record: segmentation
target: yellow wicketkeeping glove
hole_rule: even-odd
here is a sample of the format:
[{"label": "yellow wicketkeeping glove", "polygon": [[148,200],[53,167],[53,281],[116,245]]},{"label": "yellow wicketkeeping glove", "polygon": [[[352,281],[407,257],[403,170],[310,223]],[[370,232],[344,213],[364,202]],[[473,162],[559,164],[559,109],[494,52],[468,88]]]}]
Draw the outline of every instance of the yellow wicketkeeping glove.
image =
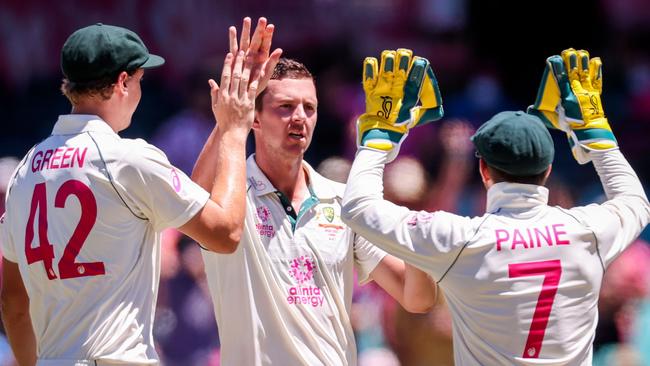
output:
[{"label": "yellow wicketkeeping glove", "polygon": [[554,55],[548,58],[535,104],[528,108],[528,112],[538,116],[550,127],[562,130],[568,135],[573,155],[580,164],[584,164],[590,161],[589,151],[598,150],[608,150],[618,146],[602,107],[601,99],[602,87],[602,64],[599,58],[590,59],[587,50],[575,50],[571,48],[563,51],[561,56]]},{"label": "yellow wicketkeeping glove", "polygon": [[360,116],[357,122],[357,143],[359,147],[365,147],[385,151],[390,151],[389,161],[396,157],[401,143],[407,135],[410,129],[441,118],[443,114],[442,103],[437,81],[428,61],[420,57],[413,57],[412,51],[407,49],[383,50],[381,57],[381,62],[379,66],[376,58],[368,57],[364,60],[363,73],[363,86],[366,98],[366,113]]}]

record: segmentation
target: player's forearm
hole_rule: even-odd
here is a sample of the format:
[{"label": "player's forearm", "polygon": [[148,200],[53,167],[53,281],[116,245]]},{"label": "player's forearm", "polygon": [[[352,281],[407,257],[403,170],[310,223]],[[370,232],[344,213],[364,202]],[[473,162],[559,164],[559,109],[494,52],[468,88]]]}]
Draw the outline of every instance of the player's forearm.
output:
[{"label": "player's forearm", "polygon": [[600,178],[607,197],[609,199],[627,195],[636,196],[647,202],[647,198],[640,182],[636,174],[628,162],[618,148],[607,151],[595,151],[589,152],[595,168]]},{"label": "player's forearm", "polygon": [[428,311],[434,306],[436,298],[436,285],[426,273],[406,263],[405,264],[405,276],[403,301],[403,306],[407,311],[415,313],[423,313]]},{"label": "player's forearm", "polygon": [[27,365],[31,366],[36,364],[36,341],[29,314],[28,309],[14,309],[9,305],[3,303],[2,313],[2,317],[6,333],[15,358],[20,366]]},{"label": "player's forearm", "polygon": [[246,143],[247,131],[233,129],[229,131],[222,131],[218,130],[215,137],[216,151],[215,162],[214,167],[215,171],[213,184],[211,188],[211,200],[217,203],[223,210],[226,222],[224,224],[231,235],[236,233],[237,238],[243,229],[246,201]]},{"label": "player's forearm", "polygon": [[626,159],[618,149],[606,151],[593,151],[589,154],[599,176],[608,200],[603,206],[608,208],[619,216],[622,226],[621,235],[629,236],[628,240],[623,240],[626,242],[633,240],[648,223],[650,220],[650,205],[642,186],[636,174]]},{"label": "player's forearm", "polygon": [[401,224],[411,211],[383,199],[383,172],[386,159],[386,153],[362,148],[358,152],[350,172],[343,201],[342,214],[343,221],[357,233],[387,252],[401,258],[407,257],[413,248],[408,246],[406,235],[400,231],[402,227]]},{"label": "player's forearm", "polygon": [[191,175],[191,179],[207,191],[211,192],[216,173],[216,160],[218,146],[217,137],[217,126],[215,126],[205,143],[196,161]]}]

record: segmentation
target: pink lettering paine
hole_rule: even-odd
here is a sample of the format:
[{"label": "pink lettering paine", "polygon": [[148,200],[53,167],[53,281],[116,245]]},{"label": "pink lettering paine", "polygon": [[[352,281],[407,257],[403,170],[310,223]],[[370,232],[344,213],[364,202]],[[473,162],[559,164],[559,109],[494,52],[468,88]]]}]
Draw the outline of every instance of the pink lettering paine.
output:
[{"label": "pink lettering paine", "polygon": [[515,229],[514,232],[511,247],[512,250],[516,249],[517,244],[518,245],[522,245],[524,249],[525,248],[529,248],[528,247],[527,243],[521,233],[518,229]]},{"label": "pink lettering paine", "polygon": [[562,231],[558,230],[558,227],[564,227],[564,224],[556,224],[552,225],[555,238],[555,242],[559,245],[569,245],[570,241],[568,240],[560,239],[560,235],[566,235],[567,233],[566,231]]},{"label": "pink lettering paine", "polygon": [[31,167],[32,173],[46,169],[51,169],[72,168],[76,166],[80,168],[84,166],[87,149],[87,147],[82,148],[74,147],[69,147],[65,148],[50,149],[43,151],[38,151],[32,156]]},{"label": "pink lettering paine", "polygon": [[[542,227],[526,228],[524,234],[522,229],[508,229],[500,228],[494,230],[496,251],[500,251],[509,244],[510,250],[525,249],[570,245],[571,243],[567,236],[567,232],[564,224],[553,224]],[[542,242],[545,242],[546,246],[542,246]]]},{"label": "pink lettering paine", "polygon": [[496,229],[495,231],[496,239],[496,243],[497,251],[501,251],[501,244],[509,239],[510,236],[507,230],[503,229]]}]

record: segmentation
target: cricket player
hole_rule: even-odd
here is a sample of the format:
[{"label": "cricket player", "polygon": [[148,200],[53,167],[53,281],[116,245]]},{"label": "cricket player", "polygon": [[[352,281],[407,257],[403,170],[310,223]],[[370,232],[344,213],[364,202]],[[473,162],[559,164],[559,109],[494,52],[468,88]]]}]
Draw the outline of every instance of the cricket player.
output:
[{"label": "cricket player", "polygon": [[[229,256],[203,251],[206,274],[215,309],[221,343],[221,363],[227,365],[356,365],[356,348],[350,318],[353,284],[353,269],[357,269],[360,283],[375,281],[409,310],[423,312],[434,304],[435,288],[428,276],[378,249],[350,230],[341,220],[341,202],[344,186],[323,177],[302,159],[311,141],[317,119],[318,100],[313,76],[304,65],[294,60],[282,58],[277,65],[266,89],[258,96],[253,127],[256,152],[247,160],[247,206],[244,230],[239,248]],[[212,180],[212,162],[200,159],[194,171],[204,174],[197,182],[207,188]],[[231,52],[237,52],[237,35],[231,32]],[[244,38],[240,43],[244,50],[247,43]]]},{"label": "cricket player", "polygon": [[[254,100],[266,63],[274,64],[278,59],[253,60],[242,53],[226,55],[220,87],[210,79],[213,111],[220,124],[206,144],[218,143],[221,149],[211,152],[218,172],[210,191],[206,191],[169,163],[164,153],[140,139],[123,139],[117,133],[128,127],[141,97],[140,83],[145,70],[162,65],[165,60],[149,53],[139,36],[126,28],[97,24],[77,30],[65,42],[61,55],[61,66],[65,78],[61,89],[72,105],[72,113],[59,117],[50,136],[30,149],[14,173],[6,200],[6,213],[1,221],[3,252],[2,316],[12,349],[20,365],[155,365],[159,363],[152,337],[152,328],[160,271],[160,231],[173,226],[215,252],[230,253],[236,249],[242,232],[245,204],[245,140],[253,122]],[[258,51],[271,43],[265,19],[260,19],[250,48]]]},{"label": "cricket player", "polygon": [[453,319],[454,358],[457,365],[591,365],[593,340],[598,316],[597,303],[604,270],[639,234],[650,220],[650,206],[637,176],[619,150],[601,104],[602,72],[599,58],[589,59],[588,52],[569,49],[549,59],[537,102],[530,109],[531,113],[544,117],[548,124],[569,134],[575,157],[582,163],[593,162],[607,197],[607,202],[569,209],[547,206],[548,191],[544,184],[551,171],[554,149],[550,134],[539,117],[522,112],[501,112],[482,125],[472,137],[479,159],[480,174],[487,191],[486,213],[479,217],[463,217],[445,212],[414,212],[382,199],[382,176],[384,167],[413,123],[414,113],[404,121],[375,111],[376,100],[391,98],[393,105],[409,104],[411,96],[391,86],[397,79],[385,56],[379,72],[372,66],[377,60],[366,59],[364,86],[369,109],[359,119],[359,147],[349,178],[344,198],[342,220],[374,244],[426,272],[435,279],[446,297]]}]

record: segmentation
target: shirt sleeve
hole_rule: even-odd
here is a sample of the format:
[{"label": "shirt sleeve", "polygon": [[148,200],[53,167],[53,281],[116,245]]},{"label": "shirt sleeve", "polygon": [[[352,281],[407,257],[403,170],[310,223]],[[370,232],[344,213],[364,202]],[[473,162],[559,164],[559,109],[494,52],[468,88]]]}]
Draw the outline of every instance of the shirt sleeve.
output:
[{"label": "shirt sleeve", "polygon": [[17,262],[17,257],[15,251],[15,247],[10,233],[9,228],[8,218],[5,212],[0,218],[0,243],[2,246],[2,256],[8,260],[15,263]]},{"label": "shirt sleeve", "polygon": [[642,186],[636,174],[623,155],[618,149],[601,152],[595,151],[589,152],[604,189],[608,201],[600,205],[594,204],[569,210],[570,213],[593,231],[596,237],[599,253],[606,267],[638,237],[650,220],[650,206]]},{"label": "shirt sleeve", "polygon": [[163,152],[151,145],[141,140],[136,140],[133,147],[118,164],[117,168],[113,172],[113,179],[128,199],[128,205],[134,210],[134,214],[150,220],[156,232],[171,227],[176,228],[183,225],[198,213],[208,201],[210,194],[194,182],[184,173],[179,169],[172,166]]},{"label": "shirt sleeve", "polygon": [[383,170],[387,153],[361,148],[357,154],[350,173],[343,202],[342,218],[353,230],[387,252],[419,268],[427,269],[438,281],[453,262],[469,239],[473,228],[472,219],[440,211],[432,213],[411,211],[383,199]]},{"label": "shirt sleeve", "polygon": [[370,274],[387,254],[386,252],[375,246],[359,235],[355,234],[354,247],[354,263],[357,271],[359,284],[362,285],[366,284],[372,281]]}]

